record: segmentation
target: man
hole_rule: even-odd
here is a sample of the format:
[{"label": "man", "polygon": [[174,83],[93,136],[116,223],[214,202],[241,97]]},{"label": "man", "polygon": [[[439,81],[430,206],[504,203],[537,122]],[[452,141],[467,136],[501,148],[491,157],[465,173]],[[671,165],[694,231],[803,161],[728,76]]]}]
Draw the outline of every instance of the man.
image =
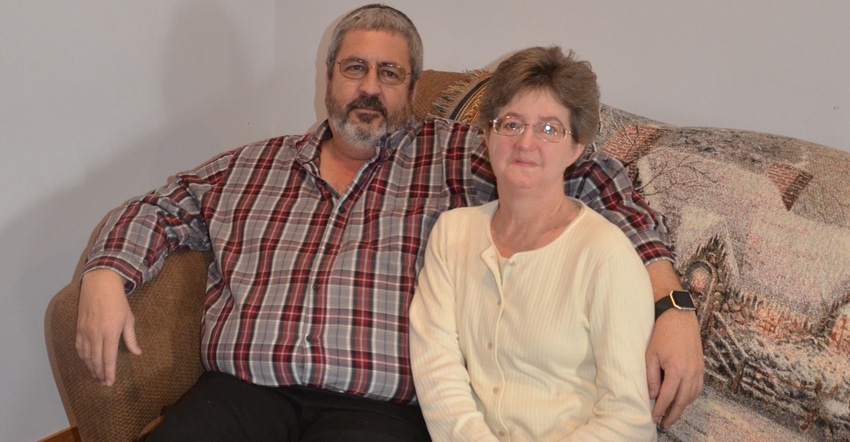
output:
[{"label": "man", "polygon": [[[449,208],[480,204],[495,197],[494,179],[477,129],[437,118],[411,122],[413,90],[422,70],[422,45],[415,27],[403,13],[382,5],[369,5],[351,12],[336,27],[328,53],[326,106],[330,117],[312,134],[275,138],[222,154],[191,172],[179,174],[172,183],[127,203],[110,217],[92,248],[82,278],[76,347],[95,378],[107,385],[114,383],[117,348],[121,337],[132,354],[142,354],[134,336],[133,319],[125,294],[155,276],[168,252],[180,248],[211,250],[215,261],[210,267],[202,331],[202,358],[207,371],[179,403],[167,409],[164,421],[148,440],[331,440],[427,440],[427,433],[415,400],[408,356],[407,312],[429,231],[438,215]],[[567,183],[571,193],[619,224],[633,240],[650,273],[657,299],[680,287],[671,264],[663,227],[634,193],[620,166],[601,156],[581,163]],[[653,416],[670,426],[702,388],[702,361],[697,322],[693,312],[671,310],[660,317],[647,356],[650,391],[657,401]]]}]

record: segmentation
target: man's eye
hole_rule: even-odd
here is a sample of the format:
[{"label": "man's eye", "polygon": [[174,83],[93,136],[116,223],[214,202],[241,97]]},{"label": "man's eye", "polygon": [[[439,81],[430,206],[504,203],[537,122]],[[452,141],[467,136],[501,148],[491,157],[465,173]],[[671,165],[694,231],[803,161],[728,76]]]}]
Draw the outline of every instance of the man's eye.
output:
[{"label": "man's eye", "polygon": [[503,123],[502,127],[506,130],[511,131],[516,131],[520,130],[521,126],[518,122],[509,121],[504,123]]},{"label": "man's eye", "polygon": [[553,134],[557,133],[557,128],[554,126],[550,124],[546,123],[545,125],[544,123],[541,129],[542,132],[548,134]]}]

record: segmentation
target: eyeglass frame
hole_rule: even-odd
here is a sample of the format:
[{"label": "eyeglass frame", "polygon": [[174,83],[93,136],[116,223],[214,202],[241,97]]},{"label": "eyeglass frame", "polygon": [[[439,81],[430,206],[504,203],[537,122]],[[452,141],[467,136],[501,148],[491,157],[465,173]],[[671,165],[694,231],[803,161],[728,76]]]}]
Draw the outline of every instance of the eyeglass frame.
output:
[{"label": "eyeglass frame", "polygon": [[[380,82],[387,85],[394,86],[403,84],[409,73],[405,69],[398,65],[390,63],[382,63],[374,66],[369,64],[364,60],[351,57],[339,61],[335,63],[339,68],[340,75],[346,78],[354,80],[359,80],[364,78],[368,75],[370,70],[374,69],[378,70],[378,78]],[[342,64],[347,62],[354,62],[357,64],[366,68],[361,76],[357,77],[348,76],[343,69]],[[388,67],[400,71],[400,73],[392,72],[399,75],[399,79],[398,83],[388,83],[380,74],[380,69]]]},{"label": "eyeglass frame", "polygon": [[[521,135],[527,126],[532,126],[532,133],[538,138],[543,141],[553,143],[557,143],[567,138],[568,135],[573,135],[573,132],[562,126],[563,132],[561,138],[558,140],[550,140],[543,138],[537,128],[548,125],[553,125],[553,122],[526,123],[517,118],[507,116],[503,117],[498,117],[490,120],[491,126],[495,134],[508,137],[515,137]],[[515,120],[520,126],[519,132],[514,133],[500,133],[498,128],[498,120]]]}]

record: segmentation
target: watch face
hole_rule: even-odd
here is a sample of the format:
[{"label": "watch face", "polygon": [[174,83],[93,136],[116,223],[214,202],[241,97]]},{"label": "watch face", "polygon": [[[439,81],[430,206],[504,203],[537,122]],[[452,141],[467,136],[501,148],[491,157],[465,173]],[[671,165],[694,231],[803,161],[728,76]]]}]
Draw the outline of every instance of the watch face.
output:
[{"label": "watch face", "polygon": [[695,310],[695,305],[691,297],[690,292],[677,290],[676,291],[672,291],[671,296],[675,308],[683,310]]}]

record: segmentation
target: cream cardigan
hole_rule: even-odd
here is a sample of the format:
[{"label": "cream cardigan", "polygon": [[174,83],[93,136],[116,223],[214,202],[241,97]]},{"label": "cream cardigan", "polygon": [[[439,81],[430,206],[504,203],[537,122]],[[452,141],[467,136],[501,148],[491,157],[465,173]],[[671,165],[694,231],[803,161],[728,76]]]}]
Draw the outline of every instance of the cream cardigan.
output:
[{"label": "cream cardigan", "polygon": [[441,215],[432,231],[411,309],[411,359],[417,395],[434,441],[489,440],[536,441],[561,440],[639,441],[656,439],[656,428],[651,419],[644,358],[653,323],[652,293],[648,274],[628,239],[618,228],[579,201],[572,200],[581,206],[580,213],[556,240],[540,249],[514,254],[499,270],[498,253],[492,242],[489,226],[498,201],[482,206],[452,210]]}]

